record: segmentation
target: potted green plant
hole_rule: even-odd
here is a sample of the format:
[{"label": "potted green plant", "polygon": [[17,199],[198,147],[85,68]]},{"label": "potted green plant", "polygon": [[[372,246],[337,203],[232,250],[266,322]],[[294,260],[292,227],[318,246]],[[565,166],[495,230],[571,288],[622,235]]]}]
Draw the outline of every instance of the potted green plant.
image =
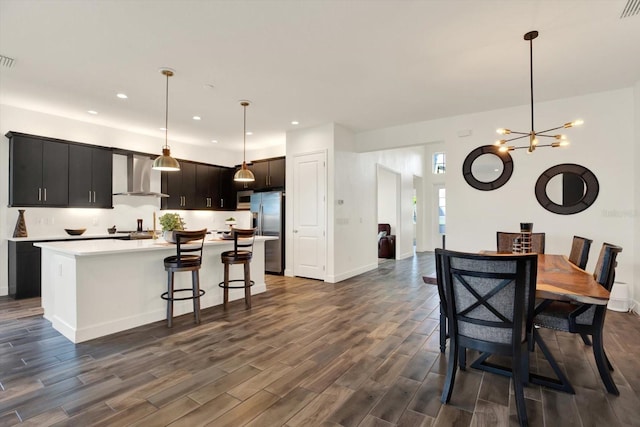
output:
[{"label": "potted green plant", "polygon": [[184,230],[185,226],[184,220],[176,213],[166,213],[159,217],[159,221],[162,228],[163,234],[163,238],[168,242],[175,243],[174,230]]}]

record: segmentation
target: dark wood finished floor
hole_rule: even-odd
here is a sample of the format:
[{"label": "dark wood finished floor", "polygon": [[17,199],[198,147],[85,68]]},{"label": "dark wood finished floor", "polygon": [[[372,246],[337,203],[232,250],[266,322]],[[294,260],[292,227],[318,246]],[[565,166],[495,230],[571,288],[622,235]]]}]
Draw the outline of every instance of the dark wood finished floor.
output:
[{"label": "dark wood finished floor", "polygon": [[[17,301],[0,297],[0,425],[25,424],[35,426],[63,425],[84,426],[243,426],[504,426],[517,424],[509,379],[469,369],[458,374],[451,405],[439,403],[447,358],[438,351],[438,300],[436,287],[424,284],[420,276],[433,270],[433,254],[425,253],[403,261],[384,261],[377,270],[337,284],[328,284],[312,280],[268,276],[268,292],[254,296],[252,310],[245,310],[243,300],[234,302],[226,312],[220,307],[203,310],[201,326],[192,325],[192,315],[178,317],[172,330],[160,322],[75,346],[55,331],[41,315],[38,299]],[[591,351],[577,336],[544,330],[542,334],[577,390],[574,396],[534,386],[525,389],[529,417],[532,426],[640,426],[640,323],[636,315],[609,311],[606,323],[606,349],[615,369],[614,378],[622,395],[608,396],[598,376]],[[544,372],[546,367],[538,352],[532,357],[533,368]]]}]

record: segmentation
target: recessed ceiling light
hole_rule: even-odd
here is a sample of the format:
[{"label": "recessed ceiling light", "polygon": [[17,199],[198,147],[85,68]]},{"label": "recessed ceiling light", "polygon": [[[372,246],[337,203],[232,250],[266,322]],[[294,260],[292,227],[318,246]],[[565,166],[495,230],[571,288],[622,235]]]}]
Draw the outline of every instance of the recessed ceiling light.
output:
[{"label": "recessed ceiling light", "polygon": [[293,125],[297,125],[300,123],[297,121],[292,121],[291,124]]},{"label": "recessed ceiling light", "polygon": [[99,113],[97,111],[93,110],[89,110],[87,111],[89,114],[96,115]]},{"label": "recessed ceiling light", "polygon": [[193,116],[193,120],[201,120],[201,117],[199,116]]},{"label": "recessed ceiling light", "polygon": [[117,95],[116,96],[121,99],[126,99],[129,97],[126,94],[122,93],[117,93]]},{"label": "recessed ceiling light", "polygon": [[248,136],[253,135],[253,132],[249,131],[247,131],[246,134]]},{"label": "recessed ceiling light", "polygon": [[218,143],[218,140],[214,140],[216,139],[210,141],[213,143]]}]

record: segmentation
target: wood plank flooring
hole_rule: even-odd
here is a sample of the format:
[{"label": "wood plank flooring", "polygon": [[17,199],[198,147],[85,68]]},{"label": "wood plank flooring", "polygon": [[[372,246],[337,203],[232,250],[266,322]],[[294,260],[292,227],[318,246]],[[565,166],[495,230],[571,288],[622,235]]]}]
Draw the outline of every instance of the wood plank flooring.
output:
[{"label": "wood plank flooring", "polygon": [[[268,276],[268,292],[253,297],[253,308],[245,311],[243,301],[232,302],[226,313],[220,306],[203,310],[201,325],[193,325],[191,314],[176,318],[171,331],[163,321],[74,346],[42,319],[39,299],[16,301],[0,296],[0,426],[21,424],[33,426],[289,426],[509,426],[518,424],[509,379],[471,369],[459,373],[450,405],[439,403],[447,360],[438,347],[438,299],[436,287],[422,283],[421,276],[433,270],[433,253],[424,253],[407,260],[382,262],[378,269],[334,285],[308,279]],[[636,315],[608,311],[606,323],[606,348],[615,370],[614,379],[622,395],[608,396],[599,378],[590,348],[574,335],[543,330],[543,336],[577,391],[574,396],[535,386],[525,388],[528,415],[532,426],[640,426],[640,322]],[[545,362],[537,352],[531,359],[537,370],[545,370]]]}]

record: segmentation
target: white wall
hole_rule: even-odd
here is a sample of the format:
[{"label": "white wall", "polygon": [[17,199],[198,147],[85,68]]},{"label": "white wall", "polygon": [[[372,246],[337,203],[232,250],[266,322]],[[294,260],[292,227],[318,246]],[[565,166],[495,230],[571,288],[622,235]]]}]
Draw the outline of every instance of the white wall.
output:
[{"label": "white wall", "polygon": [[[119,148],[147,153],[159,153],[165,140],[47,114],[40,113],[0,104],[0,132],[3,136],[9,131],[14,131],[84,143]],[[46,208],[27,208],[25,214],[28,233],[30,237],[49,236],[64,236],[64,228],[73,227],[87,227],[87,234],[105,234],[107,228],[115,224],[119,229],[136,230],[136,218],[142,218],[144,227],[151,227],[153,211],[159,215],[160,202],[157,198],[114,196],[114,209]],[[0,295],[8,294],[7,259],[7,238],[12,236],[18,214],[17,208],[8,208],[8,168],[9,146],[7,138],[2,137],[3,141],[0,149],[0,196]],[[242,152],[222,150],[215,146],[207,147],[169,142],[173,157],[226,166],[232,166],[242,162]],[[224,219],[229,216],[230,212],[196,211],[178,211],[184,217],[189,228],[198,228],[219,229],[224,228]],[[245,211],[232,214],[239,220],[240,226],[250,224],[249,213]],[[263,150],[259,153],[266,157],[273,157],[281,154],[281,147],[276,147],[273,151]]]},{"label": "white wall", "polygon": [[394,172],[389,170],[382,165],[378,165],[377,172],[377,223],[389,223],[391,227],[391,234],[395,234],[397,230],[398,190],[396,180],[400,181],[400,175]]},{"label": "white wall", "polygon": [[[412,148],[366,153],[355,153],[355,136],[351,131],[337,124],[329,124],[313,128],[296,130],[287,133],[287,191],[293,188],[293,157],[299,154],[322,151],[327,152],[327,264],[325,281],[332,283],[340,281],[377,267],[377,164],[401,175],[400,192],[401,210],[396,226],[396,244],[397,258],[412,256],[412,241],[413,236],[412,215],[413,177],[423,175],[423,148]],[[288,214],[286,222],[287,245],[292,248],[293,216]],[[293,252],[286,251],[287,265],[285,274],[293,275]],[[287,212],[293,212],[292,199],[287,197]]]},{"label": "white wall", "polygon": [[[540,149],[528,156],[523,149],[512,153],[514,160],[514,171],[510,180],[504,187],[490,192],[478,191],[466,184],[461,173],[462,164],[467,154],[477,146],[490,144],[496,139],[495,128],[503,127],[527,131],[529,126],[529,107],[525,106],[465,115],[366,132],[356,135],[356,147],[361,151],[404,146],[434,141],[442,141],[446,144],[447,166],[446,180],[447,198],[447,248],[474,251],[495,247],[495,231],[500,230],[517,230],[521,221],[534,222],[534,231],[544,231],[547,235],[546,252],[551,253],[568,253],[573,235],[582,235],[594,239],[588,269],[593,269],[601,244],[605,241],[620,245],[625,249],[619,258],[616,280],[633,284],[638,295],[637,239],[632,231],[637,223],[637,190],[638,174],[634,162],[638,155],[634,153],[638,138],[633,124],[639,120],[634,112],[634,89],[630,88],[537,104],[535,110],[536,123],[540,128],[551,127],[579,118],[586,120],[584,126],[566,131],[573,144],[566,149]],[[539,205],[534,194],[534,186],[539,175],[548,168],[559,163],[577,163],[590,169],[599,178],[600,194],[592,207],[578,214],[564,216],[548,212]],[[458,137],[466,133],[471,132],[471,136]]]},{"label": "white wall", "polygon": [[[303,154],[322,152],[327,154],[327,200],[333,200],[333,173],[334,165],[333,156],[334,124],[328,124],[317,127],[297,129],[286,133],[286,193],[293,194],[293,179],[294,157]],[[293,248],[293,202],[291,196],[285,198],[286,217],[285,222],[285,242],[286,248]],[[285,275],[293,277],[293,251],[285,250]],[[327,272],[333,268],[333,250],[329,243],[329,234],[327,230]],[[328,211],[333,212],[331,204],[327,203]],[[327,221],[330,225],[333,215],[329,220],[329,212],[327,213]]]}]

